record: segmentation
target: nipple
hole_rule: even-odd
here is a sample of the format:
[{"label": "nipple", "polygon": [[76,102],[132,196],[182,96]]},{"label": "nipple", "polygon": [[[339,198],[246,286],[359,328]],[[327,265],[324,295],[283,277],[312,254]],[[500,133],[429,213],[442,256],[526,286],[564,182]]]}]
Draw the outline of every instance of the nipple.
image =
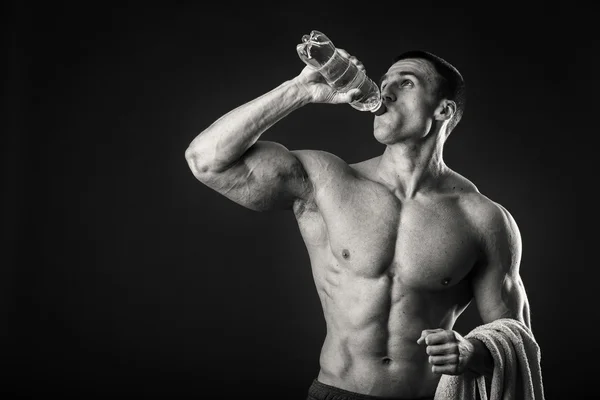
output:
[{"label": "nipple", "polygon": [[342,255],[344,259],[348,259],[350,258],[350,254],[348,250],[347,249],[343,249],[342,254]]},{"label": "nipple", "polygon": [[442,285],[446,286],[450,283],[451,279],[452,278],[444,278],[441,283]]}]

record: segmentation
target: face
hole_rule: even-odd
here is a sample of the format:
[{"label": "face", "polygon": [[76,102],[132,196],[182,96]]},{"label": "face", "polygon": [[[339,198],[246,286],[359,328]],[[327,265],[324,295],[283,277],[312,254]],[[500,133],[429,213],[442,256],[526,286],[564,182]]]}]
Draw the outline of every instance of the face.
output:
[{"label": "face", "polygon": [[435,119],[434,115],[439,102],[436,95],[437,81],[437,74],[433,66],[429,61],[420,59],[406,59],[397,62],[391,66],[383,77],[380,85],[387,112],[374,118],[374,134],[376,139],[383,144],[392,144],[410,138],[421,138],[426,136],[430,131]]}]

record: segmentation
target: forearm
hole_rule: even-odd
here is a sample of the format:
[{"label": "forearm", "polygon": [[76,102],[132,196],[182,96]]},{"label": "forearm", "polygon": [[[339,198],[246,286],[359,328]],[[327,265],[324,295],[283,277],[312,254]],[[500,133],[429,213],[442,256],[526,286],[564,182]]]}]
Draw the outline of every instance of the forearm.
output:
[{"label": "forearm", "polygon": [[482,375],[491,376],[493,371],[494,366],[494,362],[493,358],[491,354],[487,348],[484,343],[477,339],[467,339],[473,346],[473,351],[467,367],[470,372],[478,375]]},{"label": "forearm", "polygon": [[239,159],[259,138],[264,132],[290,113],[310,102],[307,92],[296,84],[295,79],[283,83],[277,87],[261,96],[240,106],[224,115],[213,123],[193,140],[186,152],[186,158],[194,157],[196,168],[206,171],[208,170],[217,172],[229,166]]}]

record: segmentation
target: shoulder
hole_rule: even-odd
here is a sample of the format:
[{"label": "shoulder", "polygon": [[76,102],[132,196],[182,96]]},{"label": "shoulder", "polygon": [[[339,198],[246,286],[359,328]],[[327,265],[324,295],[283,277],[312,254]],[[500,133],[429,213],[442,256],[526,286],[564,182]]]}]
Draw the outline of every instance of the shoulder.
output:
[{"label": "shoulder", "polygon": [[514,275],[519,273],[522,250],[522,243],[520,231],[515,220],[506,207],[477,191],[466,196],[460,200],[464,214],[469,222],[479,250],[479,261],[476,268],[480,273],[497,273]]},{"label": "shoulder", "polygon": [[518,244],[520,240],[519,230],[516,221],[508,209],[498,202],[481,193],[473,183],[455,172],[447,185],[451,186],[451,190],[457,195],[459,205],[463,213],[475,230],[482,241],[488,243],[494,240],[500,240],[500,236],[506,239],[513,245]]},{"label": "shoulder", "polygon": [[495,264],[504,266],[510,270],[518,266],[522,251],[522,243],[519,228],[514,218],[507,208],[501,204],[478,192],[467,195],[461,199],[461,204],[465,214],[470,222],[483,255],[487,261],[496,260]]},{"label": "shoulder", "polygon": [[507,208],[501,204],[478,192],[467,195],[461,199],[461,204],[464,211],[477,230],[481,235],[488,236],[494,234],[505,234],[518,235],[518,229],[517,224],[514,218]]},{"label": "shoulder", "polygon": [[356,163],[350,165],[353,170],[359,174],[366,177],[371,177],[376,171],[381,159],[381,155],[375,157]]}]

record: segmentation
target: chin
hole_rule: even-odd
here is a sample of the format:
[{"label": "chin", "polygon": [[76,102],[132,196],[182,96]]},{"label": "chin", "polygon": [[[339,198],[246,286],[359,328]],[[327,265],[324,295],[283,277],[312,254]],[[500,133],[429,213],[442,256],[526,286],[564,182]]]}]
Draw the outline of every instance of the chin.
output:
[{"label": "chin", "polygon": [[373,135],[375,139],[379,142],[383,144],[387,144],[393,137],[393,130],[389,128],[389,124],[375,118],[374,126]]},{"label": "chin", "polygon": [[375,139],[379,142],[383,144],[389,144],[393,142],[393,137],[392,133],[388,130],[379,128],[381,129],[375,129],[373,135]]},{"label": "chin", "polygon": [[389,128],[388,128],[386,123],[376,118],[374,121],[373,126],[373,132],[375,137],[381,136],[384,132],[389,131]]}]

